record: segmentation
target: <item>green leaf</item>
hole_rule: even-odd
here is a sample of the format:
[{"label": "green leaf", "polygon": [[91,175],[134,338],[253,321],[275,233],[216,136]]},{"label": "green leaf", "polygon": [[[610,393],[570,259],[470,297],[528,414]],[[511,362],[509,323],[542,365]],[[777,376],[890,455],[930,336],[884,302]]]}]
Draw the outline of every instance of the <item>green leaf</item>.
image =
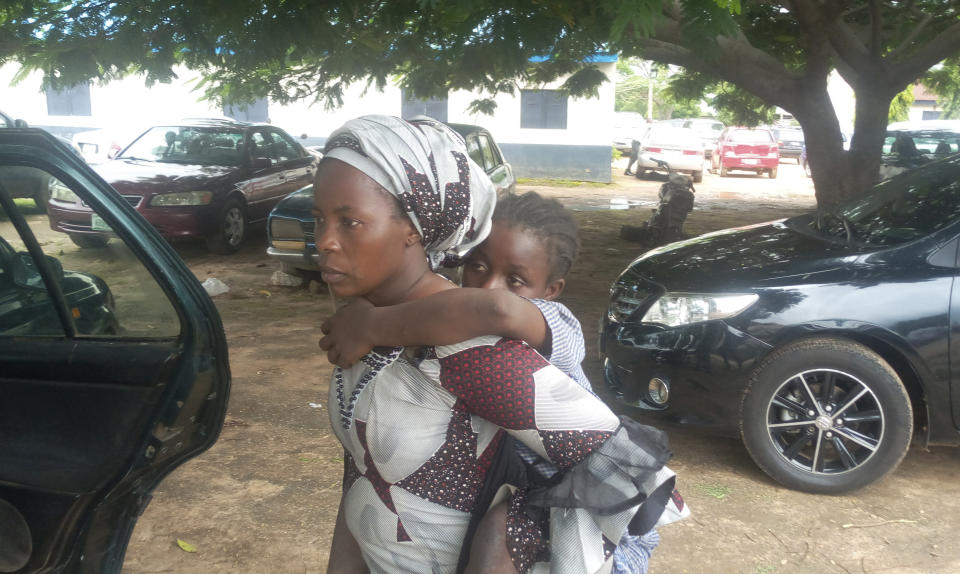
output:
[{"label": "green leaf", "polygon": [[177,545],[184,551],[190,553],[196,553],[198,549],[194,545],[183,540],[178,538],[177,541]]}]

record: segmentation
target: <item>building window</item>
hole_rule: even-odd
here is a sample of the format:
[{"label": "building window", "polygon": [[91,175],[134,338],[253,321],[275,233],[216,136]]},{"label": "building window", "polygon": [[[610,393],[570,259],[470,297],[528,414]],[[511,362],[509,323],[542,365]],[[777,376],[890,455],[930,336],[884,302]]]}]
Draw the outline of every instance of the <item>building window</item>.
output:
[{"label": "building window", "polygon": [[91,116],[91,110],[90,87],[89,83],[82,83],[77,85],[59,90],[50,89],[46,90],[47,108],[47,114],[51,116]]},{"label": "building window", "polygon": [[528,129],[567,129],[567,96],[561,92],[556,90],[521,90],[521,128]]},{"label": "building window", "polygon": [[935,120],[940,118],[942,113],[941,111],[924,110],[922,113],[922,120]]},{"label": "building window", "polygon": [[223,107],[223,114],[238,121],[254,123],[269,123],[268,102],[266,98],[261,98],[250,104],[244,105],[228,105]]},{"label": "building window", "polygon": [[401,118],[408,119],[418,116],[424,115],[443,122],[447,121],[448,100],[446,96],[442,98],[435,98],[426,100],[420,99],[409,99],[406,90],[402,89],[401,92],[402,105],[401,110]]}]

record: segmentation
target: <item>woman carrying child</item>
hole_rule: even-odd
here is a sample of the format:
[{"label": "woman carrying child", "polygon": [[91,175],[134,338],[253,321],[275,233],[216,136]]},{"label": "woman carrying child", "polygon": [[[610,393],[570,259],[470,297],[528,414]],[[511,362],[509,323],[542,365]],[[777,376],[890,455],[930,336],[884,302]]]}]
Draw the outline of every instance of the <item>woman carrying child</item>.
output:
[{"label": "woman carrying child", "polygon": [[[337,368],[331,388],[332,426],[345,451],[344,491],[331,550],[330,572],[453,572],[492,457],[505,431],[565,473],[552,484],[515,492],[507,507],[502,552],[519,572],[549,567],[558,572],[596,572],[609,567],[609,555],[624,532],[645,533],[658,520],[672,489],[673,475],[662,466],[669,456],[664,436],[656,430],[617,419],[602,403],[525,344],[512,338],[466,336],[453,344],[376,350],[348,369]],[[378,308],[415,301],[456,287],[430,269],[446,256],[461,256],[487,236],[493,204],[492,186],[481,169],[467,158],[461,138],[437,122],[408,123],[394,118],[372,116],[353,120],[331,136],[313,188],[317,246],[325,279],[337,297],[362,297]]]}]

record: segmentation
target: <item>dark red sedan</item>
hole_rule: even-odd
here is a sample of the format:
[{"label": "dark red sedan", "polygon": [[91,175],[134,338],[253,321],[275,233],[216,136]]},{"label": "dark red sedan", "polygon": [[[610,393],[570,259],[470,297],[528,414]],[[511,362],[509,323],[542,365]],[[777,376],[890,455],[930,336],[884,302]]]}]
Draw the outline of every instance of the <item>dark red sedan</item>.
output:
[{"label": "dark red sedan", "polygon": [[[198,120],[174,125],[155,126],[143,133],[111,161],[95,166],[96,171],[167,239],[203,239],[210,250],[217,253],[230,253],[237,250],[247,234],[248,224],[265,219],[274,205],[291,192],[312,182],[317,160],[283,130],[269,125],[243,123],[226,120]],[[110,227],[66,187],[53,186],[49,205],[50,222],[53,229],[66,233],[80,247],[103,247],[113,235]]]}]

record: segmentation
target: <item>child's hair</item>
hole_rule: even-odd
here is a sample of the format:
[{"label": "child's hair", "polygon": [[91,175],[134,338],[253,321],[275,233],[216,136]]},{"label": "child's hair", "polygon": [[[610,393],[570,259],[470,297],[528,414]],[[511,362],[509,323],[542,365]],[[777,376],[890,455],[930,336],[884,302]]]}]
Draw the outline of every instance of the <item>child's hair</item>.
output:
[{"label": "child's hair", "polygon": [[542,197],[535,192],[528,192],[520,195],[511,193],[502,196],[498,201],[492,217],[494,222],[501,222],[511,226],[520,226],[532,232],[546,243],[550,257],[551,271],[549,282],[565,277],[570,270],[576,258],[579,247],[577,225],[571,214],[555,199]]}]

